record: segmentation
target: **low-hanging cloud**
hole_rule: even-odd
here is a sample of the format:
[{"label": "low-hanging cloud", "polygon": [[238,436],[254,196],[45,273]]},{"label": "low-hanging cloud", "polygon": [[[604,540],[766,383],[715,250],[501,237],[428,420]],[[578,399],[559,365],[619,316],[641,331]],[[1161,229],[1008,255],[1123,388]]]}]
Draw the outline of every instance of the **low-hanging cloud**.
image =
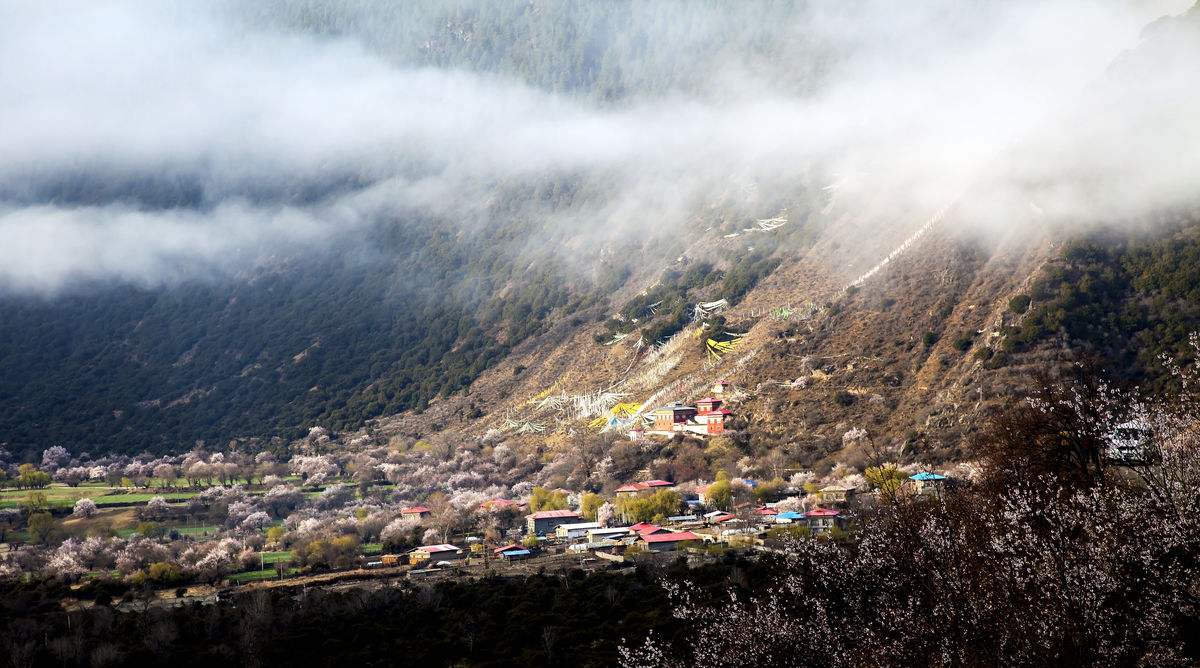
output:
[{"label": "low-hanging cloud", "polygon": [[[505,74],[408,62],[378,47],[378,34],[297,29],[196,3],[7,3],[0,34],[0,287],[23,292],[53,292],[80,280],[111,279],[151,285],[246,268],[265,255],[318,244],[397,211],[487,225],[487,200],[498,184],[576,175],[604,193],[568,211],[531,211],[560,225],[631,230],[681,225],[705,199],[737,182],[784,194],[801,179],[840,182],[839,204],[914,213],[933,209],[970,185],[993,194],[969,212],[979,225],[1001,226],[1016,203],[1064,218],[1136,213],[1185,203],[1200,160],[1198,55],[1186,39],[1165,40],[1152,68],[1140,61],[1121,71],[1121,53],[1138,45],[1143,26],[1160,15],[1187,10],[1188,2],[893,2],[865,0],[797,11],[788,26],[771,26],[772,34],[817,43],[830,61],[817,86],[795,86],[793,63],[731,57],[690,74],[708,85],[671,87],[614,101],[548,90]],[[697,30],[764,31],[746,2],[744,20],[728,28],[713,20]],[[331,14],[377,11],[368,4],[326,7]]]}]

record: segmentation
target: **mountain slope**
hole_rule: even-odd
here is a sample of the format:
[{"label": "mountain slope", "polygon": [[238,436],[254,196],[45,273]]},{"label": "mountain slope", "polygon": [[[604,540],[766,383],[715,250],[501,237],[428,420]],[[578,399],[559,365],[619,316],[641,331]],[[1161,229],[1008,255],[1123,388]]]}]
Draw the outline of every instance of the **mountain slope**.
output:
[{"label": "mountain slope", "polygon": [[[1158,383],[1153,361],[1196,329],[1193,210],[1159,222],[1136,217],[1161,199],[1107,196],[1178,187],[1173,179],[1128,185],[1103,139],[1130,125],[1133,139],[1116,147],[1151,154],[1193,126],[1166,124],[1191,61],[1166,58],[1193,52],[1198,13],[1152,25],[1143,46],[1121,57],[1080,105],[1001,154],[965,160],[975,180],[957,174],[959,146],[929,145],[954,157],[917,155],[887,114],[847,125],[868,104],[838,94],[874,83],[880,59],[914,46],[903,40],[851,56],[880,26],[846,35],[840,22],[872,8],[851,3],[828,17],[802,2],[704,6],[678,24],[680,5],[434,2],[405,19],[386,5],[279,1],[246,14],[227,6],[242,26],[268,26],[336,65],[344,55],[389,86],[364,89],[412,114],[407,86],[427,94],[484,89],[488,101],[518,98],[521,116],[556,108],[510,140],[489,113],[388,126],[378,153],[331,140],[373,143],[363,119],[309,148],[297,132],[282,142],[304,159],[275,172],[277,136],[254,148],[272,158],[244,169],[205,171],[246,156],[201,150],[136,164],[128,172],[71,159],[0,182],[0,205],[86,217],[121,212],[236,230],[256,223],[205,218],[233,200],[253,211],[293,207],[346,223],[308,241],[231,244],[240,261],[172,273],[162,278],[69,281],[50,295],[0,295],[0,441],[30,457],[49,444],[66,443],[75,450],[172,451],[248,438],[281,446],[315,426],[421,436],[520,432],[530,446],[544,427],[549,450],[584,431],[600,405],[620,399],[641,404],[695,399],[715,377],[728,375],[743,391],[740,456],[786,451],[795,464],[845,457],[869,446],[844,436],[865,429],[872,448],[906,456],[955,457],[978,412],[1013,389],[1029,366],[1097,352],[1120,381]],[[954,10],[945,51],[953,53],[992,17],[1013,18],[1001,2]],[[415,132],[436,136],[427,151],[397,154]],[[948,106],[901,95],[924,116]],[[704,347],[711,335],[727,353],[716,363]],[[1111,117],[1093,111],[1117,106],[1145,112]],[[945,28],[936,8],[917,23]],[[1059,153],[1096,160],[1044,164]],[[769,123],[776,133],[741,132],[757,122]],[[186,266],[190,255],[173,248],[165,257]],[[393,115],[385,107],[366,119],[383,124]],[[258,118],[261,107],[221,109]],[[582,150],[558,150],[582,136]],[[1005,99],[984,96],[1003,113]],[[1101,146],[1095,157],[1075,144]]]}]

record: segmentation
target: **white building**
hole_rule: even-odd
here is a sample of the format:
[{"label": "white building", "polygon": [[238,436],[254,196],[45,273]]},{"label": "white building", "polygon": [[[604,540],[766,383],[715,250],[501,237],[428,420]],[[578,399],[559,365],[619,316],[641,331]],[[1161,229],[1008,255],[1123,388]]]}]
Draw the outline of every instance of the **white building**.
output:
[{"label": "white building", "polygon": [[575,539],[584,537],[589,531],[602,528],[601,524],[597,522],[585,522],[581,523],[562,524],[556,527],[555,534],[559,539]]}]

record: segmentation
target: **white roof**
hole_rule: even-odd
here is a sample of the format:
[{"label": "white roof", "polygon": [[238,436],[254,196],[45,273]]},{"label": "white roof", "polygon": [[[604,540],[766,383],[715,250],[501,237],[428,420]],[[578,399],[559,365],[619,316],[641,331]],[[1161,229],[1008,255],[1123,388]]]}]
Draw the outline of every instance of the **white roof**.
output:
[{"label": "white roof", "polygon": [[429,553],[433,553],[453,551],[461,551],[461,548],[450,544],[439,544],[419,547],[414,551],[421,551]]},{"label": "white roof", "polygon": [[611,527],[609,528],[600,528],[592,529],[590,533],[601,534],[610,534],[627,533],[631,531],[629,527]]},{"label": "white roof", "polygon": [[601,528],[601,524],[597,522],[588,522],[584,523],[561,524],[557,527],[568,531],[575,530],[582,530],[597,529]]}]

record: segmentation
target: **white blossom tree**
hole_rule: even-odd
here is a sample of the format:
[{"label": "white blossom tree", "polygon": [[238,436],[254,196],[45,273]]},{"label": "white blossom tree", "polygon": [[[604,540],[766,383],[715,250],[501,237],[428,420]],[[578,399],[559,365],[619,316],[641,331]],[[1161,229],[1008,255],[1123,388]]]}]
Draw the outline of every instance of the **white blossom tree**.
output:
[{"label": "white blossom tree", "polygon": [[74,505],[72,516],[74,517],[87,519],[95,516],[98,510],[97,505],[91,498],[84,497],[77,500]]}]

